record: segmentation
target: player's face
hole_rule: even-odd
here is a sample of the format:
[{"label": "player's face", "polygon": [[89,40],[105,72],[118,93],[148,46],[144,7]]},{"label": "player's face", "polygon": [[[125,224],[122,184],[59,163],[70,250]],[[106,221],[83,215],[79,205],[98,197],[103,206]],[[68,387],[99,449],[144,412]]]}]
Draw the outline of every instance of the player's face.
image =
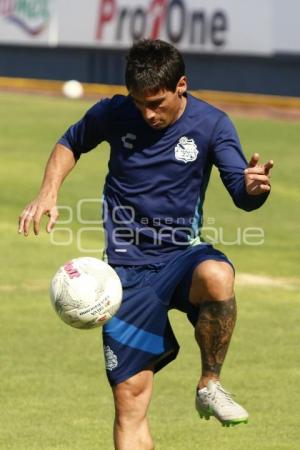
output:
[{"label": "player's face", "polygon": [[180,117],[184,110],[186,105],[186,96],[182,95],[185,93],[187,88],[186,77],[182,77],[178,83],[175,92],[170,91],[163,89],[156,92],[155,93],[147,91],[141,93],[139,92],[130,92],[130,94],[137,108],[138,108],[148,125],[155,129],[163,129],[175,122]]}]

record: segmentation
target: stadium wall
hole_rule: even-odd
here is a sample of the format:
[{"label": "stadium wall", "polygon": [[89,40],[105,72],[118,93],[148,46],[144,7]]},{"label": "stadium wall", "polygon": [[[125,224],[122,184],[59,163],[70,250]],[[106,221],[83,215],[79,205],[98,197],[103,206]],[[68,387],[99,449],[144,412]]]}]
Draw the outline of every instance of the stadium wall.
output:
[{"label": "stadium wall", "polygon": [[[272,57],[252,56],[222,55],[184,53],[190,89],[201,89],[269,94],[300,97],[300,56],[296,55],[279,54]],[[43,47],[2,46],[0,48],[0,76],[11,77],[37,78],[55,80],[61,80],[76,79],[82,82],[114,84],[123,84],[124,80],[123,75],[126,51],[122,50],[64,47],[55,48]]]}]

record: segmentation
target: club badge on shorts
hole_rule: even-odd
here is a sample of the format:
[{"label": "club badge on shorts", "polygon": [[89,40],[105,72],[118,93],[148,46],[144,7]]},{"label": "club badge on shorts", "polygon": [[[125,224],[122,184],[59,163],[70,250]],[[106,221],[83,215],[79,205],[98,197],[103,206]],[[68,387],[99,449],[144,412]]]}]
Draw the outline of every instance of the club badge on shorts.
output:
[{"label": "club badge on shorts", "polygon": [[105,361],[106,369],[110,371],[111,371],[118,366],[118,361],[117,356],[110,347],[111,346],[106,345],[104,348]]},{"label": "club badge on shorts", "polygon": [[197,146],[192,138],[190,139],[184,136],[182,137],[181,137],[178,143],[175,148],[175,158],[186,163],[195,161],[199,152],[197,148]]}]

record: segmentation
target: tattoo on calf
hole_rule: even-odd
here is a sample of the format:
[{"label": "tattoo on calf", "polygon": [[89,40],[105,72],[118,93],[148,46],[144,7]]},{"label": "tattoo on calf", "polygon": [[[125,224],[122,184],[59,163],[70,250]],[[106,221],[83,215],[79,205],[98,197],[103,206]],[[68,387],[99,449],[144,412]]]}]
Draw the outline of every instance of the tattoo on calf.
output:
[{"label": "tattoo on calf", "polygon": [[199,317],[195,329],[195,335],[201,351],[202,367],[203,376],[204,374],[212,373],[219,376],[229,345],[236,319],[236,302],[234,297],[225,301],[206,301],[200,304],[199,311]]}]

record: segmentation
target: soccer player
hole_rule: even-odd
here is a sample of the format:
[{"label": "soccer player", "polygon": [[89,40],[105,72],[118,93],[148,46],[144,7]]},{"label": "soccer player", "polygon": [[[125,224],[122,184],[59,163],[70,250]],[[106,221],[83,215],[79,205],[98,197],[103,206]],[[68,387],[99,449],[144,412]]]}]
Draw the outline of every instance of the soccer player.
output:
[{"label": "soccer player", "polygon": [[108,171],[104,188],[106,247],[107,260],[116,270],[122,281],[124,295],[122,305],[117,314],[103,327],[103,340],[107,374],[112,389],[115,405],[114,442],[117,450],[153,449],[153,443],[147,420],[147,413],[152,393],[154,374],[176,357],[179,347],[168,319],[168,310],[175,308],[185,313],[194,328],[201,355],[202,371],[196,385],[196,408],[202,418],[214,416],[225,426],[247,422],[248,412],[232,399],[220,384],[220,373],[236,321],[236,303],[234,293],[234,267],[224,254],[201,240],[202,208],[213,164],[219,169],[222,181],[237,207],[250,211],[259,207],[265,202],[270,190],[270,171],[274,162],[260,163],[258,154],[254,153],[248,165],[243,154],[235,128],[225,113],[187,93],[187,80],[183,58],[176,48],[160,40],[143,40],[133,45],[128,54],[125,78],[129,96],[117,95],[110,99],[104,99],[94,105],[80,121],[70,127],[57,143],[46,166],[44,178],[38,197],[25,208],[19,219],[19,232],[27,236],[32,222],[35,234],[39,233],[42,214],[49,215],[46,231],[50,232],[58,216],[56,204],[59,188],[82,154],[95,148],[100,142],[108,141],[111,150]]}]

